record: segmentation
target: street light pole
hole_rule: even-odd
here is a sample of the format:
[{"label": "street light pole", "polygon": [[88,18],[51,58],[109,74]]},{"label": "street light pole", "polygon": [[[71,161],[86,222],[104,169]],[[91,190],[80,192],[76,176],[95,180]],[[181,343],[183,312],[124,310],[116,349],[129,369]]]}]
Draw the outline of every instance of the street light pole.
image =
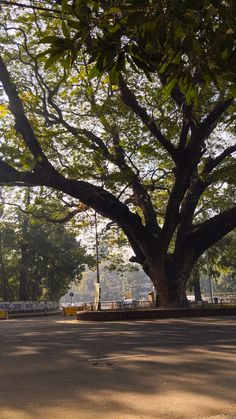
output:
[{"label": "street light pole", "polygon": [[100,281],[99,262],[99,244],[98,240],[97,221],[97,214],[95,211],[95,238],[96,256],[96,298],[97,306],[96,310],[98,311],[101,310],[101,296]]},{"label": "street light pole", "polygon": [[50,267],[47,263],[46,267],[46,271],[45,286],[46,291],[45,296],[45,313],[47,313],[48,303],[47,305],[48,301],[49,294],[48,289],[48,283],[49,267]]},{"label": "street light pole", "polygon": [[214,300],[213,299],[213,288],[211,276],[209,261],[209,256],[208,251],[206,251],[207,261],[207,266],[208,278],[209,284],[210,296],[211,302],[212,304]]}]

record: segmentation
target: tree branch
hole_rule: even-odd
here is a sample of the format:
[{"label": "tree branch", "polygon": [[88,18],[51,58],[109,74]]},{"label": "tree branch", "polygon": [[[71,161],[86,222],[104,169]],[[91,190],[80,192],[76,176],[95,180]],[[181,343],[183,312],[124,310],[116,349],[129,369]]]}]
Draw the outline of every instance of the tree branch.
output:
[{"label": "tree branch", "polygon": [[34,173],[21,174],[13,170],[7,177],[5,169],[3,176],[3,183],[8,184],[19,181],[22,186],[27,184],[34,185],[42,185],[56,189],[78,199],[85,204],[93,208],[102,215],[115,221],[122,228],[129,232],[129,236],[134,238],[140,242],[147,253],[150,249],[150,244],[154,238],[153,234],[144,227],[140,217],[132,213],[127,206],[122,203],[113,195],[104,189],[86,182],[67,179],[58,172],[49,162],[47,158],[44,154],[35,135],[31,125],[25,114],[23,106],[16,89],[14,85],[10,80],[10,76],[3,61],[0,56],[0,80],[2,83],[5,91],[9,98],[11,111],[15,118],[17,131],[21,134],[26,145],[35,158],[37,163],[34,169]]},{"label": "tree branch", "polygon": [[141,219],[138,215],[132,213],[126,205],[122,203],[113,195],[109,192],[99,187],[86,182],[67,179],[58,173],[56,176],[52,176],[47,179],[44,175],[41,179],[37,174],[25,172],[19,172],[4,162],[0,160],[0,184],[6,185],[31,186],[45,186],[54,188],[54,189],[69,195],[79,200],[84,204],[94,209],[106,218],[109,218],[115,222],[125,231],[132,246],[136,243],[137,248],[143,249],[139,251],[148,254],[153,247],[153,241],[156,237],[143,226]]},{"label": "tree branch", "polygon": [[187,234],[192,227],[193,217],[200,198],[205,190],[209,184],[197,178],[194,178],[191,183],[185,196],[182,203],[180,211],[180,223],[178,227],[176,239],[175,244],[175,254],[182,250],[183,246],[183,243],[185,239]]},{"label": "tree branch", "polygon": [[[32,5],[27,5],[22,3],[16,2],[9,0],[1,0],[1,3],[8,6],[13,7],[11,6],[22,8],[26,8],[30,9],[44,11],[59,14],[61,15],[61,11],[56,9],[52,9],[40,6]],[[69,13],[64,12],[67,14]]]},{"label": "tree branch", "polygon": [[83,129],[82,132],[93,144],[96,144],[96,146],[101,152],[103,156],[109,160],[109,161],[114,163],[114,159],[102,139],[92,132],[86,129]]},{"label": "tree branch", "polygon": [[175,148],[169,140],[162,134],[153,120],[147,113],[145,109],[139,105],[135,96],[130,90],[127,85],[122,76],[120,76],[119,84],[121,93],[121,97],[124,103],[133,110],[135,114],[139,117],[149,130],[159,142],[172,158],[175,162],[177,158],[177,153]]},{"label": "tree branch", "polygon": [[48,215],[44,213],[42,213],[38,214],[33,212],[34,211],[25,210],[18,204],[7,202],[3,201],[3,205],[6,205],[18,208],[22,214],[30,215],[37,219],[42,219],[48,222],[55,224],[63,224],[69,221],[76,215],[82,212],[86,210],[84,208],[83,210],[79,208],[69,212],[68,214],[63,217],[59,218],[53,218]]},{"label": "tree branch", "polygon": [[213,159],[212,158],[208,159],[208,160],[203,171],[203,173],[209,174],[212,170],[218,166],[224,159],[228,157],[235,152],[236,152],[236,144],[234,145],[229,147],[224,150],[223,152]]},{"label": "tree branch", "polygon": [[[196,116],[194,114],[193,105],[191,104],[187,104],[187,101],[185,96],[177,85],[172,89],[171,93],[171,97],[181,110],[185,120],[189,126],[193,129],[195,128],[198,123]],[[166,74],[160,74],[159,77],[163,86],[167,84],[168,80],[168,75]]]},{"label": "tree branch", "polygon": [[22,102],[14,85],[11,81],[8,71],[4,62],[0,55],[0,80],[7,95],[9,99],[10,105],[10,109],[15,119],[15,128],[21,135],[26,145],[34,157],[37,163],[37,167],[43,167],[45,171],[49,170],[55,172],[55,170],[49,162],[47,158],[43,152],[41,147],[36,137],[32,127],[27,117],[26,117]]},{"label": "tree branch", "polygon": [[194,227],[192,232],[189,237],[189,241],[192,243],[193,247],[197,250],[199,254],[203,253],[206,250],[225,235],[231,231],[236,227],[236,206],[235,206],[213,217],[199,225]]},{"label": "tree branch", "polygon": [[234,100],[232,98],[227,100],[218,102],[213,109],[208,115],[200,124],[198,128],[199,130],[203,135],[205,138],[207,133],[208,135],[208,131],[212,132],[217,121],[220,116],[233,104]]},{"label": "tree branch", "polygon": [[190,126],[188,122],[187,124],[184,120],[182,126],[180,137],[179,145],[178,149],[180,152],[184,150],[187,142],[187,139]]},{"label": "tree branch", "polygon": [[127,163],[125,157],[124,151],[120,144],[119,134],[114,131],[112,136],[115,154],[114,161],[119,168],[121,172],[128,174],[131,179],[130,184],[132,188],[134,194],[135,200],[135,205],[140,207],[144,215],[145,225],[149,231],[156,235],[160,234],[160,228],[157,221],[156,213],[153,206],[149,195],[140,178],[138,174],[133,171]]},{"label": "tree branch", "polygon": [[20,172],[15,169],[11,166],[2,160],[0,160],[0,184],[4,185],[19,186],[41,186],[44,184],[43,183],[38,176],[33,173],[29,172]]}]

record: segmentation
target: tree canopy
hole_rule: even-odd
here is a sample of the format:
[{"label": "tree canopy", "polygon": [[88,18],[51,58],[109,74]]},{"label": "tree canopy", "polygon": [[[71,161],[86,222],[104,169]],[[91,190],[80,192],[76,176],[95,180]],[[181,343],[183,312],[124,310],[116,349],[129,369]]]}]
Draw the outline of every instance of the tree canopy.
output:
[{"label": "tree canopy", "polygon": [[76,60],[81,51],[90,55],[89,63],[95,63],[90,72],[90,77],[103,74],[106,70],[109,74],[111,83],[116,82],[120,71],[125,69],[130,64],[134,70],[144,72],[149,79],[153,73],[158,73],[159,77],[165,82],[165,93],[168,94],[177,85],[184,94],[188,102],[197,98],[198,89],[212,82],[217,86],[223,80],[228,82],[229,93],[234,95],[236,78],[235,67],[235,23],[236,7],[234,1],[204,0],[171,0],[99,1],[95,0],[89,1],[77,0],[56,2],[61,5],[62,17],[62,34],[43,38],[42,42],[50,43],[50,47],[47,51],[50,57],[45,66],[49,66],[60,57],[64,60],[64,65],[68,66]]},{"label": "tree canopy", "polygon": [[[0,59],[0,79],[4,92],[1,97],[1,149],[0,184],[49,188],[77,200],[75,204],[83,210],[91,208],[118,225],[129,242],[134,254],[131,260],[139,263],[152,281],[159,295],[159,303],[165,306],[186,304],[186,289],[189,275],[198,257],[207,249],[236,226],[235,187],[235,106],[234,102],[235,84],[235,33],[233,29],[236,17],[234,2],[180,0],[174,1],[95,1],[53,2],[48,11],[32,8],[14,8],[3,4],[6,19],[1,24],[2,55]],[[45,52],[45,42],[49,47]]]}]

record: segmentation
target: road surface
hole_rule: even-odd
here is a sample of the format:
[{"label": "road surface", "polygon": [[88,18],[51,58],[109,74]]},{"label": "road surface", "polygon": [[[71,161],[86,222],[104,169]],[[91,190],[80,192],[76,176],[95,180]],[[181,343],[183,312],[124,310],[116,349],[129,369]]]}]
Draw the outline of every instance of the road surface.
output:
[{"label": "road surface", "polygon": [[236,418],[236,317],[177,319],[99,323],[81,322],[56,316],[45,318],[0,320],[1,351],[0,356],[0,419],[135,419],[147,418],[158,419],[203,418],[214,417],[218,419]]}]

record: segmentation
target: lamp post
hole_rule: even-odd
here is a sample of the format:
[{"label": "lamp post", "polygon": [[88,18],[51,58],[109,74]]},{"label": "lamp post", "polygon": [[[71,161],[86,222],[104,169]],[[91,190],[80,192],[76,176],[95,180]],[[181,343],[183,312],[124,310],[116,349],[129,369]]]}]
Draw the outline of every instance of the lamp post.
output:
[{"label": "lamp post", "polygon": [[46,289],[45,294],[45,313],[47,313],[48,305],[48,299],[49,295],[48,288],[48,278],[50,265],[48,263],[46,266],[46,271],[45,275],[46,273],[45,280],[45,291]]},{"label": "lamp post", "polygon": [[214,300],[213,299],[213,288],[211,276],[209,262],[209,256],[208,251],[206,251],[207,261],[207,268],[208,278],[209,284],[210,296],[211,302],[212,304]]},{"label": "lamp post", "polygon": [[95,297],[95,301],[97,304],[96,310],[98,311],[101,310],[101,294],[100,281],[99,262],[99,244],[98,240],[97,221],[97,214],[95,211],[95,238],[96,256],[96,276],[95,291],[96,289]]}]

